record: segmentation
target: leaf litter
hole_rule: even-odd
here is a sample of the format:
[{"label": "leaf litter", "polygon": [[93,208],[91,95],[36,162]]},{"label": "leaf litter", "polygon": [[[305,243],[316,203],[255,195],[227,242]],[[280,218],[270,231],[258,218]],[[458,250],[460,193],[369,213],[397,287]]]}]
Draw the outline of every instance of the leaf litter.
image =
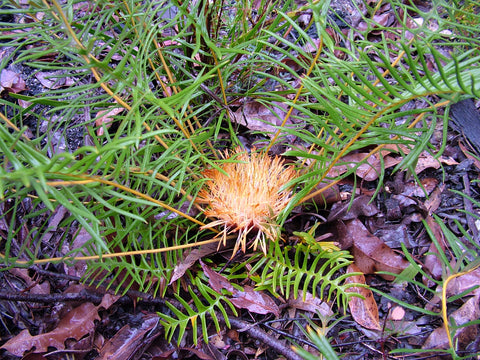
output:
[{"label": "leaf litter", "polygon": [[[415,249],[418,262],[436,281],[445,274],[439,256],[448,253],[448,245],[443,238],[439,224],[432,218],[431,213],[441,213],[452,217],[452,209],[458,209],[458,198],[444,194],[439,168],[447,166],[447,187],[454,188],[458,183],[454,177],[449,181],[448,177],[465,157],[470,157],[478,169],[467,171],[473,179],[478,177],[479,162],[461,142],[449,150],[447,155],[437,156],[426,152],[421,154],[414,168],[420,179],[404,179],[400,192],[395,188],[375,207],[373,199],[359,187],[354,188],[346,180],[338,184],[338,192],[349,193],[348,199],[335,195],[333,200],[322,205],[334,203],[329,212],[327,224],[337,227],[335,240],[353,253],[355,262],[347,270],[364,273],[348,279],[354,283],[388,287],[394,277],[378,272],[403,273],[409,266],[400,248],[401,244]],[[110,309],[117,298],[106,294],[100,306],[86,302],[75,307],[60,319],[55,328],[33,336],[26,328],[3,344],[2,348],[17,356],[22,356],[33,348],[35,353],[47,353],[52,346],[58,350],[67,349],[67,339],[79,340],[85,337],[94,337],[100,317],[99,311]],[[195,249],[175,266],[173,281],[182,279],[198,261],[212,289],[221,294],[228,293],[229,300],[238,308],[243,309],[252,317],[259,315],[282,317],[285,306],[279,305],[282,299],[275,299],[265,291],[257,291],[246,283],[240,288],[200,260],[214,253],[214,248]],[[349,303],[349,313],[357,325],[379,332],[385,324],[382,320],[387,312],[391,321],[401,322],[410,316],[407,325],[419,330],[427,328],[421,319],[413,319],[402,307],[388,308],[367,288],[353,287],[349,289],[358,293],[365,298],[353,297]],[[138,351],[137,346],[150,346],[155,337],[146,335],[158,325],[158,318],[150,308],[141,318],[141,325],[136,327],[126,324],[118,329],[113,336],[101,346],[100,358],[111,356],[130,358]],[[399,164],[410,151],[404,147],[400,153],[381,151],[382,159],[377,155],[367,157],[369,148],[346,156],[339,162],[347,164],[334,167],[330,176],[335,177],[355,167],[355,176],[365,184],[377,181],[382,168],[389,169]],[[272,109],[254,100],[241,105],[231,119],[251,131],[270,138],[286,115],[287,106],[279,101]],[[447,289],[449,297],[465,292],[465,296],[458,300],[459,305],[450,315],[458,326],[480,318],[478,289],[480,273],[476,270],[451,280]],[[287,300],[288,311],[298,314],[330,316],[332,312],[328,305],[307,293]],[[20,73],[2,69],[0,90],[16,94],[28,89]],[[395,27],[396,18],[389,4],[384,4],[373,18],[378,26],[370,29],[372,37],[381,36],[383,27]],[[44,87],[52,89],[75,85],[65,74],[40,73],[35,76]],[[446,348],[449,344],[445,328],[441,325],[433,330],[421,346],[426,349]],[[30,278],[26,270],[10,270],[11,275],[25,282],[27,293],[47,294],[50,290]],[[466,348],[475,338],[479,329],[473,324],[455,332],[455,339]],[[113,107],[97,114],[97,126],[108,129],[114,119],[123,109]],[[62,208],[49,221],[49,239],[57,240],[55,231],[60,225]],[[432,231],[439,247],[428,240],[419,226],[424,219]],[[165,356],[179,352],[178,348],[161,351],[160,347],[168,348],[165,342],[160,342],[155,352]],[[336,343],[353,341],[361,344],[361,339],[355,335],[347,335]],[[191,352],[201,358],[210,358],[204,349],[191,348]],[[366,23],[359,22],[355,36],[368,27]],[[293,115],[287,123],[287,127],[302,121]],[[238,333],[226,340],[248,343],[248,339],[239,340]],[[386,238],[389,234],[399,241],[387,246]],[[419,18],[409,24],[413,30],[419,26]],[[390,226],[382,233],[378,231],[382,222]],[[433,72],[438,65],[431,61],[430,66]],[[396,331],[408,333],[397,324]],[[433,286],[424,276],[423,283]],[[419,293],[415,301],[423,300]],[[124,350],[123,346],[131,346],[131,350]],[[358,16],[356,8],[351,15]],[[350,201],[352,195],[357,195]]]}]

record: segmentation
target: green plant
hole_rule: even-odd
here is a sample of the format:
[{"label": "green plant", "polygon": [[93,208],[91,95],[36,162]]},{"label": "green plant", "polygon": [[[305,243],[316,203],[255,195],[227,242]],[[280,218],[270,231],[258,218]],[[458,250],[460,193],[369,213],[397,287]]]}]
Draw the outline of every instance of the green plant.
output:
[{"label": "green plant", "polygon": [[[331,340],[326,337],[328,332],[338,321],[334,321],[332,324],[328,325],[328,322],[332,319],[325,318],[320,315],[321,326],[316,325],[311,319],[305,318],[305,319],[309,324],[306,329],[305,329],[297,323],[297,325],[307,337],[315,346],[319,350],[321,354],[321,359],[332,360],[338,360],[339,358],[332,346],[330,345]],[[318,359],[317,357],[299,346],[295,346],[294,349],[303,359],[307,360],[311,360]]]},{"label": "green plant", "polygon": [[[472,23],[473,14],[459,26],[452,20],[468,6],[444,1],[426,15],[444,31],[455,25],[455,39],[450,39],[422,24],[417,28],[406,27],[412,15],[421,13],[415,6],[393,1],[400,29],[380,28],[396,40],[382,35],[375,43],[361,36],[380,26],[366,16],[367,31],[352,30],[347,37],[328,17],[329,2],[313,1],[299,10],[293,1],[263,1],[257,16],[245,14],[243,1],[231,6],[219,1],[194,3],[178,1],[120,2],[104,0],[90,3],[33,0],[26,7],[14,1],[2,13],[23,17],[28,21],[1,24],[0,45],[9,50],[0,66],[26,66],[34,73],[48,72],[54,82],[70,76],[76,86],[54,88],[42,93],[14,94],[0,99],[0,146],[1,150],[0,195],[3,201],[2,216],[9,230],[1,242],[3,266],[24,266],[55,261],[89,260],[85,280],[114,287],[119,292],[126,292],[132,285],[165,297],[176,264],[184,258],[183,248],[214,241],[220,229],[210,228],[201,208],[194,202],[206,179],[201,175],[208,168],[222,168],[218,149],[226,138],[231,149],[240,144],[232,106],[254,100],[273,112],[280,124],[270,136],[261,135],[257,147],[268,151],[274,146],[284,146],[300,175],[285,186],[293,189],[291,201],[275,216],[280,229],[297,204],[305,204],[342,178],[353,174],[368,158],[359,163],[344,162],[342,156],[363,148],[378,156],[386,151],[405,156],[396,169],[413,167],[421,151],[430,150],[428,141],[439,121],[447,128],[447,116],[438,110],[464,97],[480,96],[480,81],[478,29]],[[348,264],[349,256],[342,252],[327,252],[307,244],[289,245],[278,240],[266,242],[266,256],[256,254],[248,260],[257,274],[251,276],[260,288],[288,297],[302,287],[321,295],[329,284],[328,299],[335,290],[339,304],[344,306],[349,299],[336,272]],[[200,274],[193,271],[188,290],[195,306],[183,304],[188,314],[163,317],[170,338],[176,328],[182,336],[188,322],[197,316],[204,328],[207,314],[216,321],[218,310],[224,317],[229,299],[206,289]],[[67,233],[52,249],[41,243],[48,229],[48,216],[61,206],[69,211],[61,225]],[[52,133],[67,139],[70,130],[84,127],[91,145],[60,151]],[[302,11],[312,11],[312,23],[304,28],[296,22]],[[78,247],[72,247],[81,232],[82,228],[91,236]],[[426,107],[409,109],[406,105],[418,99],[427,99]],[[279,102],[289,109],[277,115],[274,110]],[[341,164],[348,167],[342,175],[331,171]],[[19,215],[25,201],[31,202],[29,211]],[[449,57],[437,49],[444,45],[451,49]],[[27,224],[28,236],[23,236],[21,224]],[[20,107],[18,100],[29,101],[28,107]],[[294,29],[297,38],[285,37]],[[33,122],[33,137],[26,131]],[[32,225],[40,215],[44,223]],[[284,80],[283,72],[295,81]],[[432,63],[439,70],[431,74]]]}]

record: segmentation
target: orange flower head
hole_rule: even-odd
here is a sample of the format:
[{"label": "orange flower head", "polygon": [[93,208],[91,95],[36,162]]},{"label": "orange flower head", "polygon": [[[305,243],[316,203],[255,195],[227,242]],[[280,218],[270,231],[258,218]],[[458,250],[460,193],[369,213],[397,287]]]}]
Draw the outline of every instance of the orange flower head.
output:
[{"label": "orange flower head", "polygon": [[[290,188],[284,186],[296,177],[296,170],[291,166],[285,166],[282,159],[277,156],[273,158],[263,153],[255,153],[254,150],[249,154],[238,148],[231,155],[236,161],[223,163],[219,169],[210,169],[203,172],[204,177],[208,178],[196,201],[208,204],[204,215],[218,219],[202,227],[211,228],[222,224],[223,230],[219,233],[223,238],[223,242],[225,246],[227,233],[239,232],[233,253],[234,255],[241,246],[243,252],[246,252],[247,235],[251,232],[256,233],[253,245],[254,251],[259,245],[266,254],[266,238],[274,241],[279,237],[279,231],[278,226],[275,222],[275,218],[288,204],[292,195]],[[227,151],[225,158],[231,157]]]}]

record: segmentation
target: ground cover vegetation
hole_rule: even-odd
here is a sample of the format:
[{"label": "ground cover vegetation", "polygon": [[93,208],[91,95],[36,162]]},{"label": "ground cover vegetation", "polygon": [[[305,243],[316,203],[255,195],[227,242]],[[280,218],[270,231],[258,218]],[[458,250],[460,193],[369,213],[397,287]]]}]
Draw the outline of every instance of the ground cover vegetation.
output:
[{"label": "ground cover vegetation", "polygon": [[473,1],[238,1],[11,1],[2,2],[0,10],[0,263],[1,355],[6,358],[87,359],[112,357],[120,359],[200,358],[204,359],[261,358],[314,359],[473,358],[479,351],[479,209],[478,180],[480,171],[478,117],[480,86],[480,3]]}]

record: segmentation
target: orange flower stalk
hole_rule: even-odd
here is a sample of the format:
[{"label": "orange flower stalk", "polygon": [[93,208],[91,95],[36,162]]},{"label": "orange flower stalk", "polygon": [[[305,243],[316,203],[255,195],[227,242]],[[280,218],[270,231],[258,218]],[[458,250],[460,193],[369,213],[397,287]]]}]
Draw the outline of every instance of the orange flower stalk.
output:
[{"label": "orange flower stalk", "polygon": [[274,241],[279,237],[278,225],[274,222],[277,215],[286,207],[292,196],[290,188],[284,188],[286,184],[296,177],[296,170],[291,166],[284,166],[283,160],[278,157],[272,158],[266,154],[253,152],[249,154],[238,148],[230,155],[226,151],[225,158],[234,157],[236,162],[228,162],[221,165],[220,169],[210,169],[203,172],[204,177],[208,178],[203,189],[199,192],[197,201],[208,204],[204,215],[218,219],[201,228],[211,228],[219,225],[223,226],[223,230],[219,233],[225,246],[227,234],[239,232],[233,253],[234,255],[241,246],[242,251],[246,252],[247,237],[252,231],[255,236],[253,247],[255,251],[258,243],[265,254],[267,250],[266,239]]}]

